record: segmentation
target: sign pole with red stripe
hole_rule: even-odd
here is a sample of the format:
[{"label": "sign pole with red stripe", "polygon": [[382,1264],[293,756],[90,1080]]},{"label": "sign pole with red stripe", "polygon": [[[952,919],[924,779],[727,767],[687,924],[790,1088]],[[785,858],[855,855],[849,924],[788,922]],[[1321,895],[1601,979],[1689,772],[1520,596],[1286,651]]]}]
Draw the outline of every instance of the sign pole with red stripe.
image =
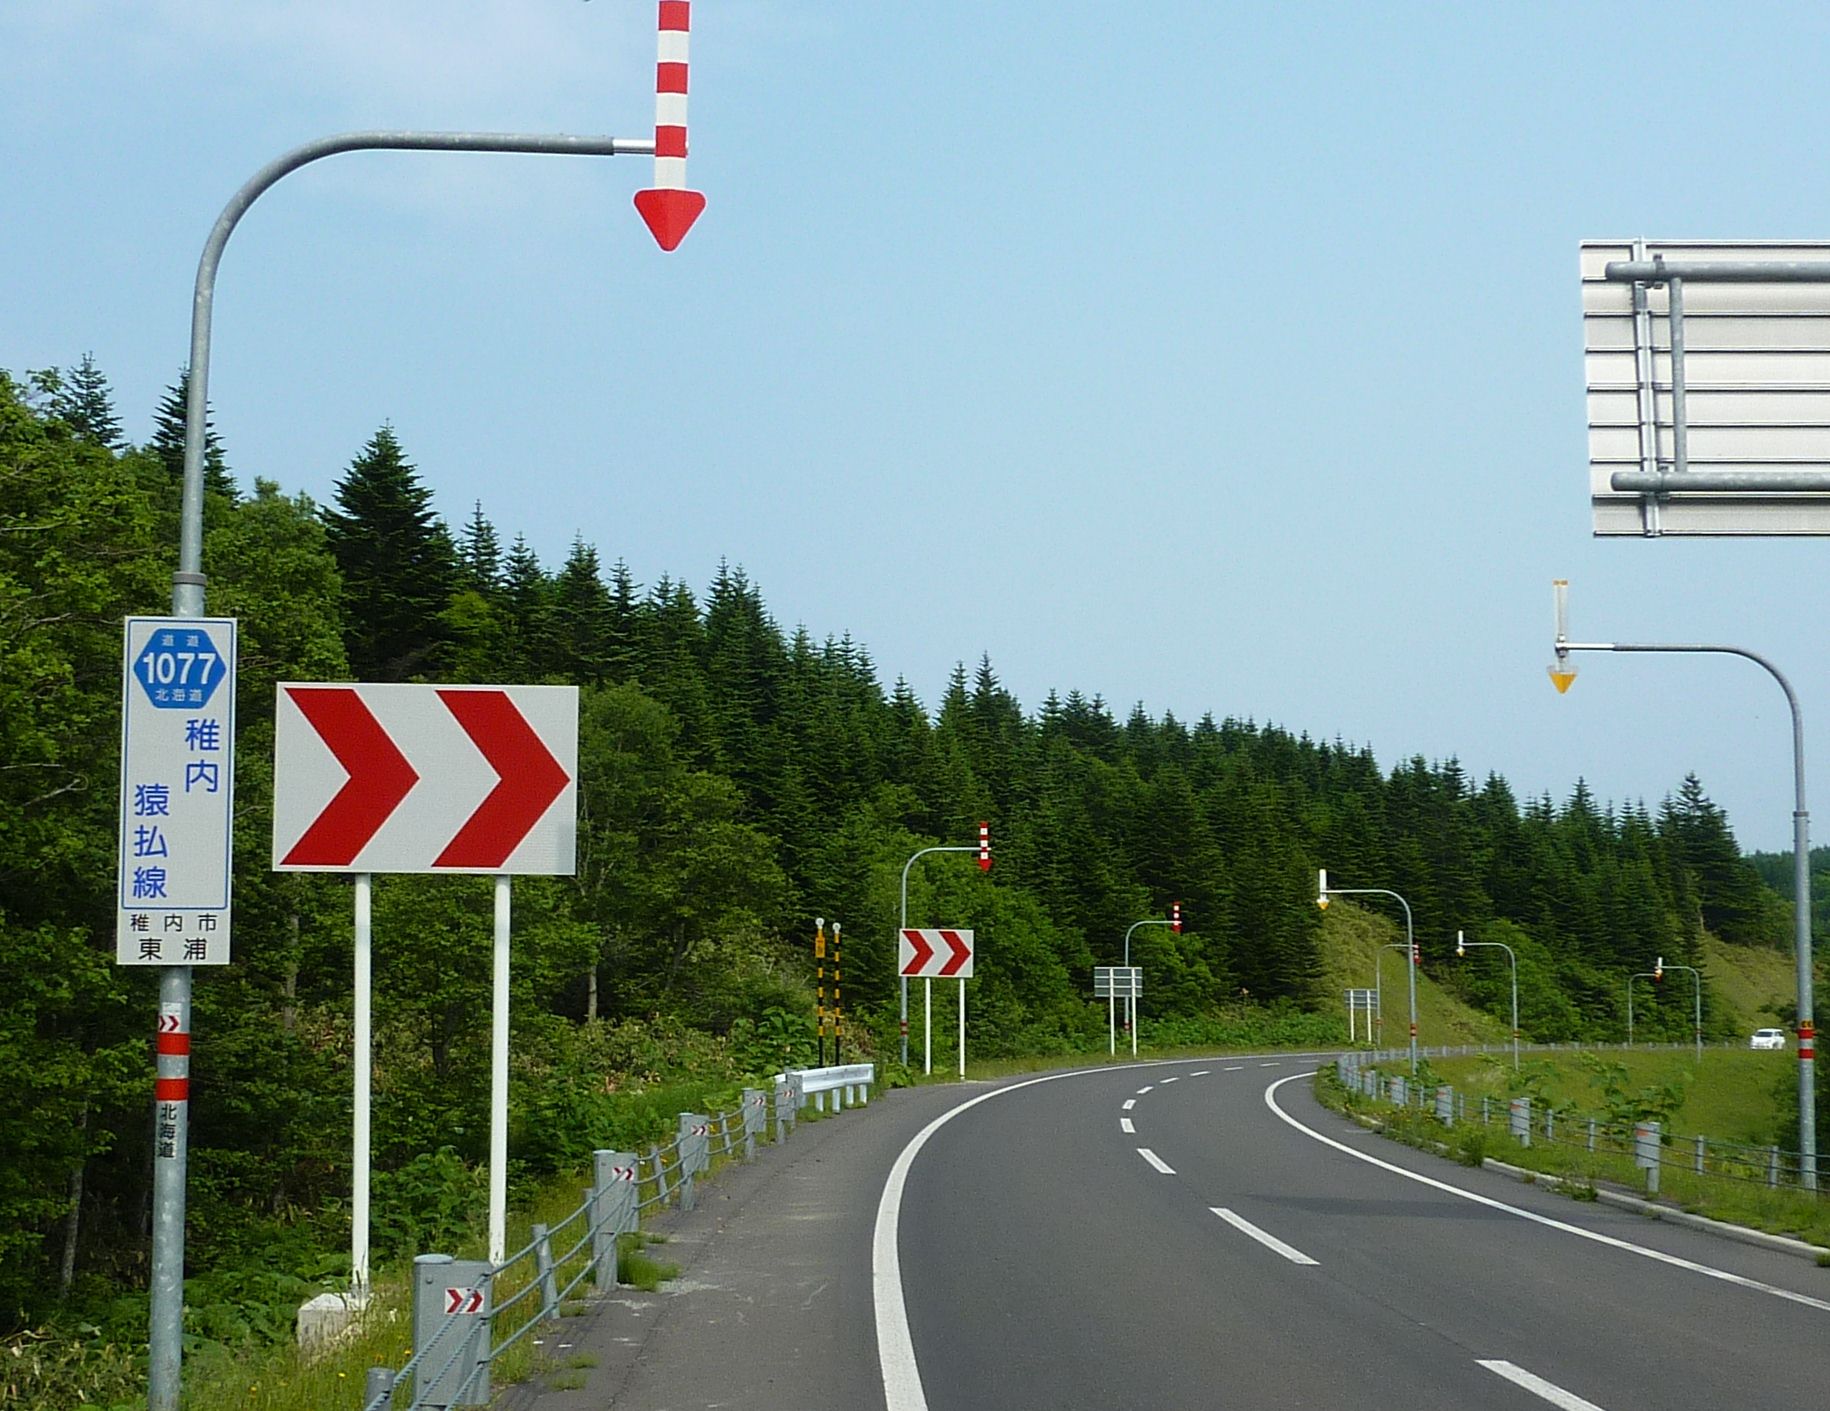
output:
[{"label": "sign pole with red stripe", "polygon": [[[190,970],[186,967],[169,967],[163,972],[161,999],[155,1036],[153,1236],[155,1251],[177,1251],[176,1258],[156,1259],[153,1271],[154,1300],[178,1311],[176,1318],[154,1316],[154,1352],[161,1351],[158,1336],[167,1320],[181,1323],[186,1180],[188,1165],[188,1132],[190,1028]],[[165,1369],[165,1381],[175,1387],[179,1344],[168,1336],[170,1366]],[[172,983],[172,976],[182,976],[185,982],[181,987]],[[176,1406],[176,1390],[167,1404]]]}]

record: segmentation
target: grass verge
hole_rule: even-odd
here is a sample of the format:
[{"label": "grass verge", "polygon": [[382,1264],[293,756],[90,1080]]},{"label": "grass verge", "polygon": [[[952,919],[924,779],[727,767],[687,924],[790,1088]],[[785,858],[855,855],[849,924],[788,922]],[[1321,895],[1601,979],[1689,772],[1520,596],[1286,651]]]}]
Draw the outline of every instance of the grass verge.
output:
[{"label": "grass verge", "polygon": [[[1644,1197],[1644,1176],[1625,1152],[1587,1149],[1586,1125],[1568,1124],[1562,1130],[1568,1134],[1549,1141],[1535,1133],[1531,1147],[1522,1146],[1507,1132],[1502,1108],[1493,1124],[1467,1123],[1446,1124],[1418,1109],[1400,1109],[1380,1099],[1369,1099],[1340,1085],[1332,1067],[1323,1067],[1314,1081],[1317,1098],[1331,1108],[1376,1119],[1386,1136],[1478,1167],[1487,1156],[1538,1174],[1555,1177],[1573,1198],[1593,1200],[1601,1187]],[[1815,1245],[1830,1246],[1830,1195],[1770,1188],[1756,1181],[1711,1174],[1700,1176],[1668,1159],[1661,1167],[1659,1204],[1737,1225],[1800,1239]]]}]

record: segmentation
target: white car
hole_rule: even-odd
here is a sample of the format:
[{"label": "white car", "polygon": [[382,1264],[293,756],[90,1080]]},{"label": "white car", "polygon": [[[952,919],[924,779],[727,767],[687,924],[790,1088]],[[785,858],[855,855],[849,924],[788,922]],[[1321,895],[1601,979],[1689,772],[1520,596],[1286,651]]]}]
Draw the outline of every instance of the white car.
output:
[{"label": "white car", "polygon": [[1749,1041],[1750,1049],[1783,1049],[1786,1043],[1784,1031],[1778,1028],[1762,1028],[1755,1031]]}]

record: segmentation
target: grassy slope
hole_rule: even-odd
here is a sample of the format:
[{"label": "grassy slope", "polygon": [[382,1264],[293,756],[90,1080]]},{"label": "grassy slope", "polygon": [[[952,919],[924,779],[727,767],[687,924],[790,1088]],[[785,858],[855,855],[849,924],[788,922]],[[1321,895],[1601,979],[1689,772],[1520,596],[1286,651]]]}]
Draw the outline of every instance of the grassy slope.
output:
[{"label": "grassy slope", "polygon": [[1779,1006],[1794,1006],[1797,995],[1795,966],[1792,955],[1768,949],[1731,946],[1705,935],[1703,967],[1709,992],[1718,1008],[1735,1014],[1743,1038],[1755,1028],[1778,1023]]},{"label": "grassy slope", "polygon": [[[1384,1047],[1398,1047],[1408,1043],[1408,999],[1402,943],[1405,939],[1402,924],[1336,898],[1324,915],[1320,938],[1321,994],[1344,1012],[1344,991],[1349,988],[1370,988],[1373,983],[1375,950],[1384,943],[1399,943],[1400,949],[1382,953],[1379,961],[1383,978]],[[1505,1041],[1509,1033],[1503,1020],[1477,1012],[1431,979],[1429,963],[1419,971],[1417,989],[1419,1044],[1446,1045]]]},{"label": "grassy slope", "polygon": [[[1630,1093],[1676,1081],[1685,1097],[1674,1113],[1668,1130],[1679,1136],[1705,1135],[1717,1140],[1763,1145],[1775,1139],[1780,1118],[1779,1091],[1794,1075],[1795,1056],[1786,1052],[1706,1047],[1700,1072],[1691,1048],[1622,1052],[1611,1048],[1594,1055],[1602,1063],[1626,1068],[1625,1087]],[[1606,1105],[1581,1054],[1561,1050],[1553,1054],[1526,1055],[1527,1067],[1542,1077],[1542,1092],[1555,1103],[1571,1103],[1579,1113],[1601,1115]],[[1514,1090],[1509,1062],[1495,1063],[1493,1054],[1477,1057],[1432,1060],[1432,1068],[1446,1081],[1477,1100],[1482,1094],[1501,1098]]]}]

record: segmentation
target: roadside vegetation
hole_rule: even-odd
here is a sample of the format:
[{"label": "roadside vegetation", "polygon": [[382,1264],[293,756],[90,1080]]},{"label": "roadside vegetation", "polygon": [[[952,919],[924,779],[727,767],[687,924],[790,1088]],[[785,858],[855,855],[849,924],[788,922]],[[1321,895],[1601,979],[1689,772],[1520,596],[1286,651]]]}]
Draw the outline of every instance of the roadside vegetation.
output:
[{"label": "roadside vegetation", "polygon": [[[1391,887],[1409,899],[1417,925],[1419,1021],[1425,1043],[1499,1040],[1507,1028],[1508,970],[1493,951],[1455,958],[1455,930],[1515,947],[1524,1030],[1540,1042],[1619,1037],[1624,978],[1661,956],[1705,971],[1705,1031],[1725,1041],[1790,1013],[1739,955],[1785,970],[1789,903],[1761,881],[1698,779],[1684,776],[1658,806],[1603,804],[1578,780],[1563,799],[1519,799],[1500,775],[1471,778],[1453,756],[1380,764],[1369,745],[1316,739],[1220,710],[1189,721],[1065,689],[1025,708],[984,657],[955,669],[930,706],[842,630],[785,629],[741,568],[722,563],[702,594],[669,575],[641,585],[612,546],[578,541],[548,560],[479,505],[439,507],[407,448],[387,425],[354,447],[327,505],[282,489],[209,435],[204,512],[210,611],[240,621],[233,963],[196,977],[185,1329],[191,1387],[238,1379],[251,1411],[272,1382],[242,1373],[291,1337],[297,1304],[349,1280],[351,895],[346,878],[270,871],[274,687],[285,680],[572,683],[580,689],[578,873],[515,880],[510,1185],[522,1206],[601,1146],[639,1147],[749,1078],[815,1058],[812,917],[842,919],[846,1056],[879,1062],[879,1087],[897,1085],[895,945],[903,865],[921,848],[970,842],[988,819],[997,866],[983,875],[963,857],[927,857],[908,877],[909,917],[979,932],[968,1035],[975,1064],[1103,1055],[1108,1016],[1091,995],[1091,967],[1117,963],[1126,927],[1181,902],[1187,927],[1139,929],[1129,959],[1145,972],[1139,1039],[1151,1053],[1344,1043],[1343,989],[1381,982],[1386,1043],[1400,1042],[1407,1016],[1399,914],[1379,902],[1314,907],[1317,866],[1342,885]],[[0,1191],[0,1397],[33,1408],[109,1402],[84,1390],[143,1358],[154,1132],[148,1116],[156,974],[114,964],[121,618],[167,610],[178,513],[184,379],[171,386],[143,443],[126,435],[103,372],[89,360],[0,380],[0,965],[12,985],[0,1032],[15,1102]],[[383,1269],[475,1236],[487,1143],[490,887],[486,879],[387,876],[375,882],[374,1254]],[[1689,994],[1667,984],[1635,1015],[1642,1039],[1688,1036]],[[953,1005],[936,994],[934,1050],[954,1052]]]},{"label": "roadside vegetation", "polygon": [[[1767,1186],[1765,1146],[1796,1147],[1795,1098],[1788,1101],[1786,1087],[1797,1079],[1792,1055],[1731,1049],[1707,1050],[1700,1068],[1690,1050],[1621,1052],[1613,1049],[1528,1053],[1516,1073],[1507,1054],[1429,1059],[1417,1075],[1427,1089],[1447,1083],[1466,1097],[1465,1118],[1445,1125],[1432,1111],[1404,1108],[1341,1087],[1330,1065],[1317,1072],[1316,1089],[1323,1102],[1378,1122],[1386,1135],[1474,1166],[1489,1158],[1560,1180],[1573,1199],[1594,1199],[1598,1187],[1644,1197],[1645,1177],[1626,1151],[1610,1150],[1605,1134],[1588,1150],[1588,1122],[1593,1119],[1602,1133],[1650,1120],[1660,1122],[1664,1156],[1658,1200],[1679,1209],[1830,1248],[1830,1190],[1815,1194]],[[1507,1130],[1507,1098],[1531,1097],[1534,1117],[1533,1143],[1524,1147]],[[1693,1139],[1697,1136],[1746,1145],[1745,1158],[1711,1155],[1701,1176],[1692,1170]],[[1545,1112],[1555,1113],[1555,1136],[1544,1137]],[[1482,1097],[1488,1098],[1490,1122],[1479,1121]],[[1401,1062],[1385,1071],[1401,1073],[1409,1067]]]}]

